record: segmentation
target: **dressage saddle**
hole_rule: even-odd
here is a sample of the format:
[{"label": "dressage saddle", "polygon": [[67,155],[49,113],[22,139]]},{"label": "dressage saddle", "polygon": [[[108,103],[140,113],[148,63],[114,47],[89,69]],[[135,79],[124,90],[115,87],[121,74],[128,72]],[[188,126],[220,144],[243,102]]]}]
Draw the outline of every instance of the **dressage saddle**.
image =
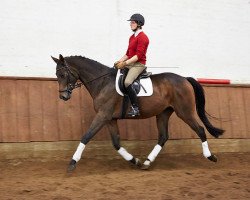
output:
[{"label": "dressage saddle", "polygon": [[[132,84],[133,89],[137,92],[135,93],[138,94],[140,92],[141,88],[143,89],[145,93],[147,93],[145,89],[140,82],[141,79],[144,79],[150,77],[152,74],[152,72],[147,72],[145,68],[142,72]],[[123,68],[125,69],[121,69],[120,73],[123,74],[119,76],[118,84],[120,89],[123,94],[127,94],[127,92],[126,88],[124,84],[124,82],[129,70],[128,68]]]}]

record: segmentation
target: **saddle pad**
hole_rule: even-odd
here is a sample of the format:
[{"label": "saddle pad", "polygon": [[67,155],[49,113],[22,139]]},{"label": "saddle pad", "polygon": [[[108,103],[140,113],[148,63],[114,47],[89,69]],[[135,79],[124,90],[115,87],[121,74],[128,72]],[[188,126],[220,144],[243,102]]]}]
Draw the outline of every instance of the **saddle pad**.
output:
[{"label": "saddle pad", "polygon": [[[140,80],[141,85],[145,88],[146,92],[145,94],[145,92],[141,86],[140,92],[136,95],[139,96],[151,96],[153,93],[153,89],[152,82],[150,77],[141,79]],[[120,69],[118,69],[116,77],[116,89],[117,93],[121,95],[121,96],[125,96],[124,95],[121,91],[119,87],[118,80],[119,82],[119,77],[122,75],[120,71]]]}]

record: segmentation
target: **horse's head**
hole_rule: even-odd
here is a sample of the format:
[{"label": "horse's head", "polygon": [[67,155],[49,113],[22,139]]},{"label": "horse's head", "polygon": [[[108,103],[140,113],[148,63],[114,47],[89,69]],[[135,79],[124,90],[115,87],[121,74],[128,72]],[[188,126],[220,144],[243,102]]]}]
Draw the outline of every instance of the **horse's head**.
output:
[{"label": "horse's head", "polygon": [[59,98],[64,100],[65,101],[69,100],[71,97],[72,90],[75,88],[75,85],[77,81],[79,78],[78,74],[74,71],[66,61],[62,55],[60,54],[58,59],[51,56],[54,61],[55,61],[57,65],[56,70],[56,75],[58,80],[59,86]]}]

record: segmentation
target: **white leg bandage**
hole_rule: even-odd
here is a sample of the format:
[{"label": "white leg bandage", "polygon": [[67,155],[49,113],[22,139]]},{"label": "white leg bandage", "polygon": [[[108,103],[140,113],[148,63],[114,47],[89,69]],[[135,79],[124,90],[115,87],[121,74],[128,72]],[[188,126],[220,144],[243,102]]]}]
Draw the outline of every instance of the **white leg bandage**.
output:
[{"label": "white leg bandage", "polygon": [[208,145],[207,141],[203,142],[202,143],[203,155],[207,158],[211,156],[211,153],[208,147]]},{"label": "white leg bandage", "polygon": [[83,151],[85,147],[86,146],[82,143],[81,142],[78,146],[76,151],[73,156],[73,161],[74,159],[77,163],[81,158],[81,156]]},{"label": "white leg bandage", "polygon": [[158,144],[157,144],[149,155],[148,158],[151,162],[153,162],[161,150],[163,148]]},{"label": "white leg bandage", "polygon": [[126,151],[126,148],[125,150],[122,146],[118,151],[118,152],[125,160],[129,161],[133,159],[133,156]]}]

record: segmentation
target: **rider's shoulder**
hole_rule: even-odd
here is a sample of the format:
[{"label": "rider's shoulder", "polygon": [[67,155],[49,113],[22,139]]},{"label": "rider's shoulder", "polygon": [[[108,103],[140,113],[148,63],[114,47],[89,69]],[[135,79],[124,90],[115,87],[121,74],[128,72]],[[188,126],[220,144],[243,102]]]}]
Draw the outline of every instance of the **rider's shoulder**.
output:
[{"label": "rider's shoulder", "polygon": [[145,40],[149,40],[148,36],[142,31],[138,36],[139,41],[140,39]]}]

